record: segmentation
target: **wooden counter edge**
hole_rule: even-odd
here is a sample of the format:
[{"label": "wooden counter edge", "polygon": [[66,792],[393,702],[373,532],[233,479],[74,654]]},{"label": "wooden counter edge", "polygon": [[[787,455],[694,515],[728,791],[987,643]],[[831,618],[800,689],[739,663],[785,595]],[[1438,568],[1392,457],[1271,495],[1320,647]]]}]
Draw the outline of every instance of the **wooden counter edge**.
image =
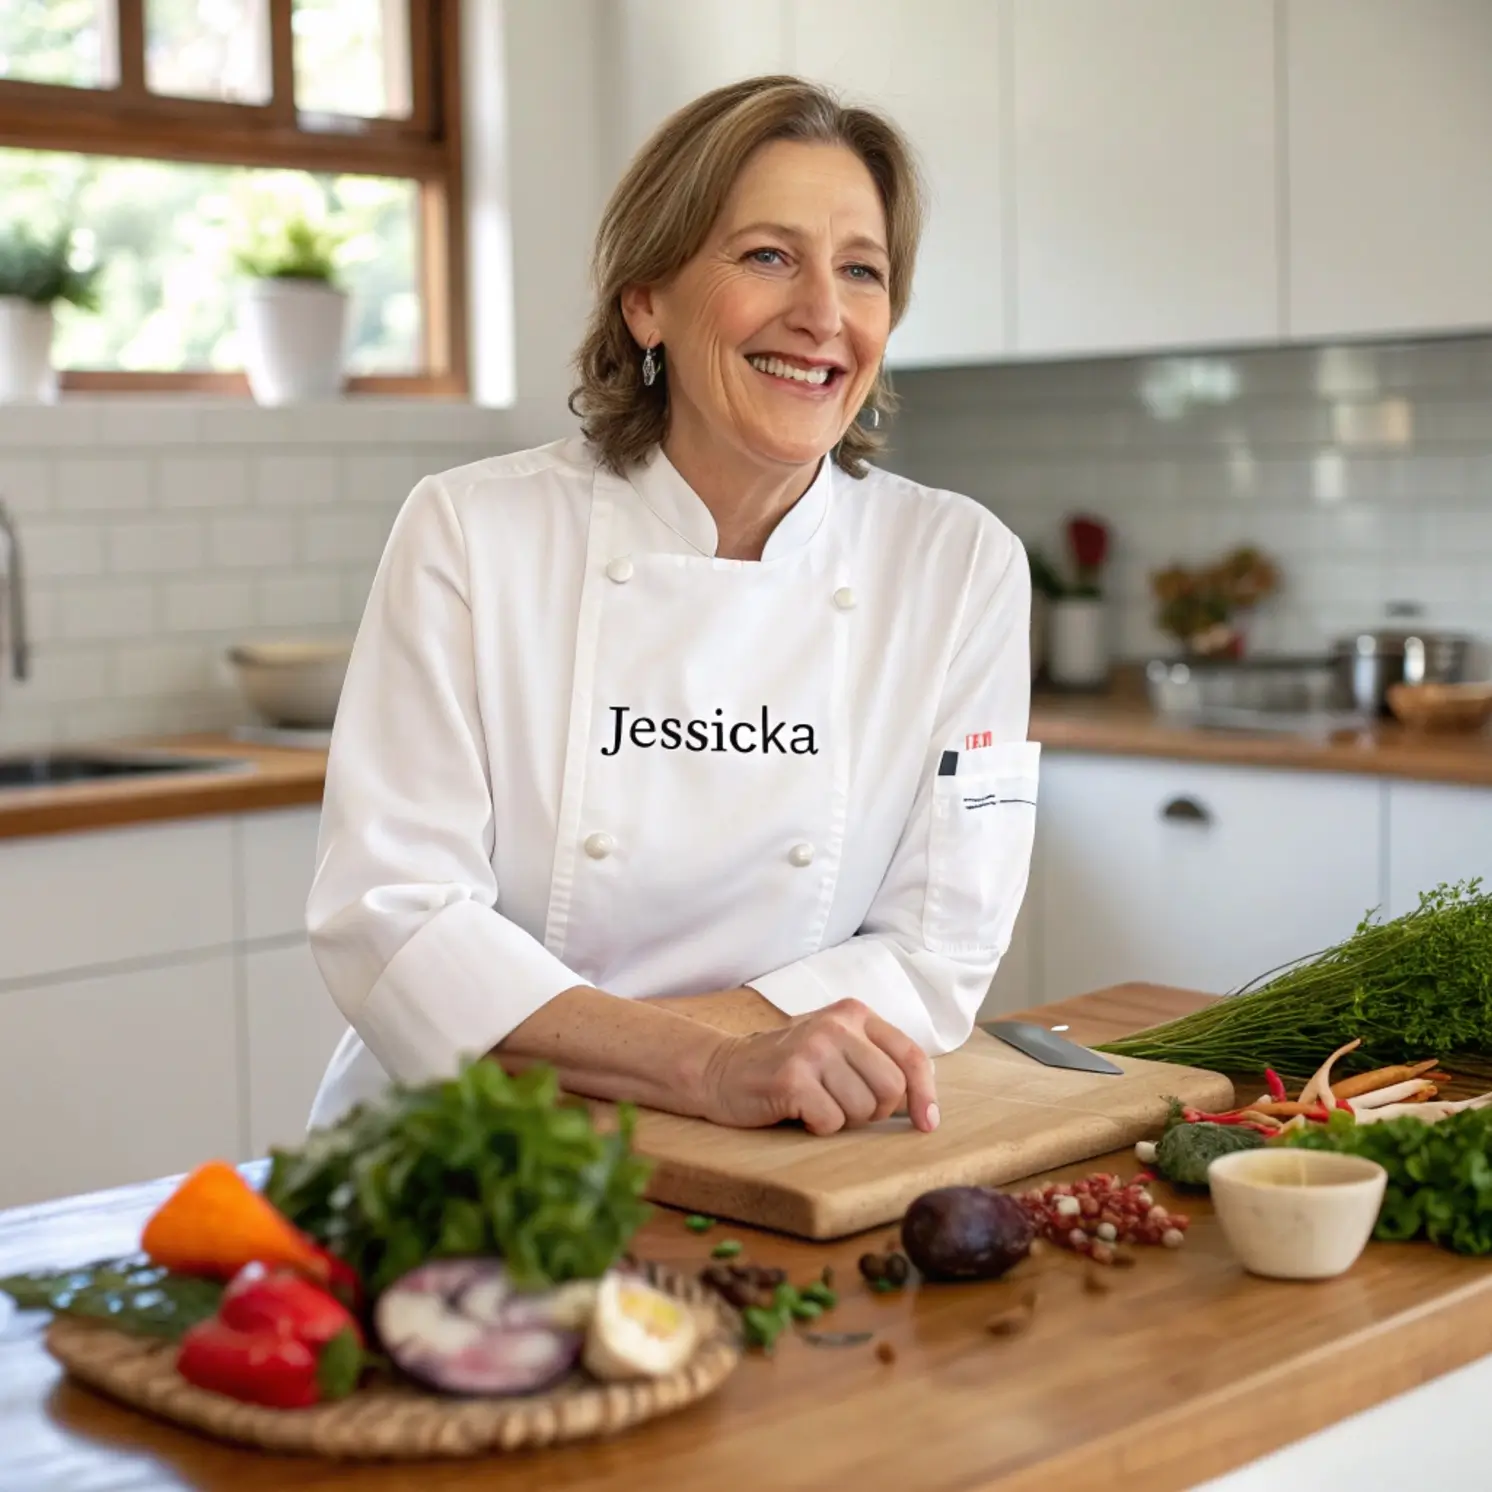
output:
[{"label": "wooden counter edge", "polygon": [[127,752],[138,751],[245,762],[248,769],[213,770],[0,791],[0,840],[28,838],[319,804],[324,786],[326,755],[324,751],[261,747],[219,735],[110,742],[78,749]]},{"label": "wooden counter edge", "polygon": [[[1147,1419],[1141,1432],[1112,1433],[1039,1464],[970,1487],[967,1492],[1050,1492],[1055,1485],[1065,1492],[1108,1492],[1118,1475],[1141,1477],[1147,1492],[1188,1492],[1203,1481],[1229,1474],[1289,1445],[1482,1358],[1478,1343],[1492,1341],[1492,1292],[1477,1283],[1449,1293],[1404,1316],[1373,1325],[1276,1367],[1243,1378],[1205,1397]],[[1211,1434],[1199,1440],[1197,1417],[1203,1416]]]},{"label": "wooden counter edge", "polygon": [[1172,724],[1117,702],[1090,699],[1083,708],[1038,697],[1031,706],[1029,737],[1053,752],[1083,752],[1098,755],[1203,762],[1221,765],[1350,774],[1467,786],[1492,786],[1492,735],[1419,734],[1392,726],[1325,739],[1282,733],[1216,731]]}]

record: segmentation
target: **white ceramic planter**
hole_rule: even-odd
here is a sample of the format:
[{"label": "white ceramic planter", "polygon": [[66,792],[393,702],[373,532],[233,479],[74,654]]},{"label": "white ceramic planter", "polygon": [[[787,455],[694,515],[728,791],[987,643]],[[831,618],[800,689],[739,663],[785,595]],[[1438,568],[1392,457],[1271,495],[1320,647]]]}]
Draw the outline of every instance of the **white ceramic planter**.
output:
[{"label": "white ceramic planter", "polygon": [[254,398],[260,405],[284,405],[336,398],[343,388],[348,298],[346,293],[320,282],[286,279],[250,280],[240,296],[238,322],[245,369]]},{"label": "white ceramic planter", "polygon": [[1109,680],[1110,654],[1107,610],[1102,599],[1066,598],[1052,603],[1047,620],[1047,666],[1050,683],[1064,688],[1100,688]]},{"label": "white ceramic planter", "polygon": [[58,383],[51,356],[54,331],[54,314],[51,305],[40,306],[16,296],[0,296],[0,404],[50,403],[56,399]]}]

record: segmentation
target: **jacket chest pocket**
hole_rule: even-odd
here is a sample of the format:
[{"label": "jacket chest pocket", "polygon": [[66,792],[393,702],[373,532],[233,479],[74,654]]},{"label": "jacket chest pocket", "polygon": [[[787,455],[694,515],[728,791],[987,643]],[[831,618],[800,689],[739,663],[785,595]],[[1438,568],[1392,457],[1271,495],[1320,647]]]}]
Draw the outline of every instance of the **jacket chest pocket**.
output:
[{"label": "jacket chest pocket", "polygon": [[1014,741],[963,754],[958,774],[934,778],[922,936],[929,950],[949,957],[1000,955],[1007,949],[1027,882],[1034,835],[1040,744]]}]

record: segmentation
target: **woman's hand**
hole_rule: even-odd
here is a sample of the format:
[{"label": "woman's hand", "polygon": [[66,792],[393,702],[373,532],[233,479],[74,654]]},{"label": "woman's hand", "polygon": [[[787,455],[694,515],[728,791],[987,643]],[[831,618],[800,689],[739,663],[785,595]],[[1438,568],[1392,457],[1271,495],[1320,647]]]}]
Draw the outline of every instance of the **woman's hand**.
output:
[{"label": "woman's hand", "polygon": [[857,1000],[847,999],[797,1018],[776,1030],[722,1037],[705,1074],[704,1116],[716,1123],[745,1128],[763,1127],[785,1120],[801,1120],[812,1133],[823,1135],[885,1119],[905,1106],[916,1128],[930,1132],[940,1119],[931,1061],[917,1044]]}]

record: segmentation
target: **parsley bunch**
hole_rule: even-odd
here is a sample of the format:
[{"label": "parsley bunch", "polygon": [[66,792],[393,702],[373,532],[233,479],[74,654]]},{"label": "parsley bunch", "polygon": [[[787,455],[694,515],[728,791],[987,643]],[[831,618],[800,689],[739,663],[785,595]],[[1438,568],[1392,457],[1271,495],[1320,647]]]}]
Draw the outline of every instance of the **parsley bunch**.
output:
[{"label": "parsley bunch", "polygon": [[541,1065],[511,1077],[494,1061],[476,1059],[452,1079],[419,1086],[395,1086],[379,1104],[358,1106],[336,1125],[312,1132],[297,1151],[275,1150],[265,1196],[293,1222],[353,1266],[374,1294],[431,1257],[499,1255],[517,1285],[532,1288],[600,1275],[617,1261],[649,1211],[640,1198],[651,1167],[630,1148],[635,1114],[623,1105],[618,1130],[602,1133],[584,1106],[561,1098],[554,1069]]},{"label": "parsley bunch", "polygon": [[1384,1241],[1407,1241],[1421,1236],[1461,1254],[1492,1254],[1492,1109],[1463,1110],[1432,1123],[1410,1116],[1360,1126],[1340,1111],[1324,1126],[1293,1132],[1284,1143],[1297,1148],[1335,1151],[1374,1160],[1386,1169],[1389,1181],[1373,1236]]}]

